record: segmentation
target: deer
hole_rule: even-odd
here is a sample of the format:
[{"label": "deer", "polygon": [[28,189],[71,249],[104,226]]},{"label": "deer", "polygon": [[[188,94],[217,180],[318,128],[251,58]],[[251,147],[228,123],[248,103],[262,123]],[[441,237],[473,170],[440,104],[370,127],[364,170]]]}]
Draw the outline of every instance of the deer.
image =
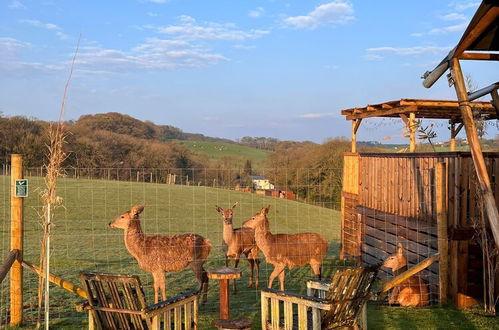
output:
[{"label": "deer", "polygon": [[[413,275],[406,280],[393,288],[389,298],[389,304],[391,305],[397,302],[402,306],[413,306],[418,307],[427,306],[429,303],[429,296],[427,286],[419,276]],[[396,252],[385,259],[382,265],[385,267],[390,268],[394,273],[400,270],[404,270],[407,266],[407,259],[403,245],[398,243]]]},{"label": "deer", "polygon": [[147,272],[151,273],[153,280],[155,303],[158,303],[160,290],[164,301],[166,298],[166,283],[165,278],[166,272],[176,272],[190,267],[193,271],[200,286],[199,290],[204,293],[202,302],[205,303],[207,299],[208,281],[208,277],[203,265],[207,259],[212,247],[211,242],[207,239],[200,235],[191,233],[166,236],[158,235],[147,235],[142,232],[139,215],[144,211],[144,206],[139,206],[133,205],[130,210],[125,212],[109,223],[109,227],[123,229],[125,245],[129,253],[135,258],[138,263],[140,268]]},{"label": "deer", "polygon": [[[227,267],[229,258],[234,260],[234,267],[237,268],[238,266],[241,254],[245,255],[250,266],[249,288],[253,286],[253,280],[255,283],[255,287],[258,288],[259,282],[259,267],[260,263],[259,256],[259,250],[256,244],[254,230],[246,227],[244,222],[242,228],[233,228],[233,211],[236,207],[238,203],[236,202],[231,208],[223,209],[220,207],[215,205],[215,209],[221,215],[223,223],[223,230],[222,234],[225,254],[225,264]],[[236,293],[236,280],[233,281],[233,289]],[[256,278],[254,281],[254,270],[256,264]]]},{"label": "deer", "polygon": [[329,246],[327,240],[316,233],[280,234],[271,234],[269,223],[267,216],[271,205],[263,208],[254,216],[245,223],[246,226],[255,230],[255,240],[258,247],[263,253],[267,262],[274,266],[273,272],[269,275],[268,286],[270,289],[275,278],[279,276],[280,290],[284,291],[285,268],[291,269],[309,264],[317,278],[321,279],[321,266]]}]

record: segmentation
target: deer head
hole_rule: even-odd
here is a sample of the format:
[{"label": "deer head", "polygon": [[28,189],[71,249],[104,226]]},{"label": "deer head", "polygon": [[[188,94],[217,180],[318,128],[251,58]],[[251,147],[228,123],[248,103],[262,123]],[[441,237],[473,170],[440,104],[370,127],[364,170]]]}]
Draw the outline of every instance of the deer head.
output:
[{"label": "deer head", "polygon": [[223,222],[229,225],[233,224],[232,223],[233,213],[233,209],[235,209],[238,204],[238,202],[236,202],[232,207],[225,210],[218,206],[215,206],[216,211],[222,215]]},{"label": "deer head", "polygon": [[143,211],[145,206],[141,206],[133,205],[129,211],[125,212],[115,219],[109,223],[109,226],[115,228],[128,229],[129,225],[132,220],[139,220],[139,216]]},{"label": "deer head", "polygon": [[383,263],[382,266],[393,269],[391,271],[395,271],[407,265],[407,258],[404,254],[404,248],[402,244],[398,243],[396,252],[388,257]]},{"label": "deer head", "polygon": [[257,214],[247,221],[245,222],[245,226],[254,229],[262,223],[262,222],[267,221],[267,217],[266,216],[268,213],[270,209],[270,205],[268,205],[268,206],[261,209]]}]

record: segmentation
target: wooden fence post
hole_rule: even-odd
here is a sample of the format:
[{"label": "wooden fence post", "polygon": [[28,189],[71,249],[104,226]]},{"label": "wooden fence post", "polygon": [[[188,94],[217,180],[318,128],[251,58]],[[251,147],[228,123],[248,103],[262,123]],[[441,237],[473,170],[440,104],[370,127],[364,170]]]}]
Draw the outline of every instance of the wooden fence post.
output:
[{"label": "wooden fence post", "polygon": [[17,261],[14,262],[11,268],[10,275],[10,326],[16,326],[22,324],[23,314],[23,271],[21,262],[23,258],[23,198],[19,197],[15,197],[15,181],[19,179],[23,179],[23,159],[22,155],[14,154],[11,157],[11,250],[19,250]]},{"label": "wooden fence post", "polygon": [[448,269],[449,265],[448,259],[449,255],[448,226],[447,209],[447,199],[446,192],[447,186],[446,167],[445,163],[440,162],[436,164],[436,207],[437,215],[438,237],[438,250],[440,255],[439,264],[439,288],[440,302],[443,303],[447,302],[448,298],[448,283],[449,273]]}]

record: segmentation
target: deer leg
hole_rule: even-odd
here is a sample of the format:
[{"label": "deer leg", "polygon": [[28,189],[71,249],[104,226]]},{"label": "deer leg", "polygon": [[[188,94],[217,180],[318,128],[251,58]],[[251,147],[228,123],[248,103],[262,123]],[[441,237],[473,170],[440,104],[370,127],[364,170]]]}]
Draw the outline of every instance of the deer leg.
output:
[{"label": "deer leg", "polygon": [[254,270],[255,261],[252,259],[248,257],[248,261],[250,266],[250,275],[248,287],[252,287],[253,286]]},{"label": "deer leg", "polygon": [[[240,255],[234,258],[234,268],[237,268],[240,260]],[[237,293],[236,280],[237,279],[233,279],[233,289],[234,293]]]},{"label": "deer leg", "polygon": [[280,286],[280,290],[283,291],[284,291],[284,285],[285,273],[284,268],[281,273],[280,272],[278,276],[279,278]]},{"label": "deer leg", "polygon": [[255,288],[258,288],[259,284],[259,278],[260,266],[260,262],[259,258],[255,258],[257,259],[254,259],[256,266],[256,275],[255,284]]},{"label": "deer leg", "polygon": [[159,272],[161,273],[152,273],[153,279],[154,297],[155,304],[159,302],[159,290],[161,286],[161,281],[165,282],[164,281],[164,276],[163,272]]},{"label": "deer leg", "polygon": [[275,266],[275,267],[272,273],[270,274],[268,282],[268,288],[272,288],[272,284],[274,280],[280,273],[284,271],[284,267],[279,265],[280,266]]}]

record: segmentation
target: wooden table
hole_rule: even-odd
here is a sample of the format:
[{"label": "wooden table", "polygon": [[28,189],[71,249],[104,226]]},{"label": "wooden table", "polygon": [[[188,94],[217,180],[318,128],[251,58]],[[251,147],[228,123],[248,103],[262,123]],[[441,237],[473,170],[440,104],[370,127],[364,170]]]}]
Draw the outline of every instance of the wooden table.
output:
[{"label": "wooden table", "polygon": [[241,270],[234,268],[226,267],[216,268],[218,269],[207,270],[208,278],[214,280],[220,280],[220,289],[219,293],[220,297],[220,319],[224,320],[228,320],[230,316],[229,309],[229,280],[236,279],[241,277]]}]

